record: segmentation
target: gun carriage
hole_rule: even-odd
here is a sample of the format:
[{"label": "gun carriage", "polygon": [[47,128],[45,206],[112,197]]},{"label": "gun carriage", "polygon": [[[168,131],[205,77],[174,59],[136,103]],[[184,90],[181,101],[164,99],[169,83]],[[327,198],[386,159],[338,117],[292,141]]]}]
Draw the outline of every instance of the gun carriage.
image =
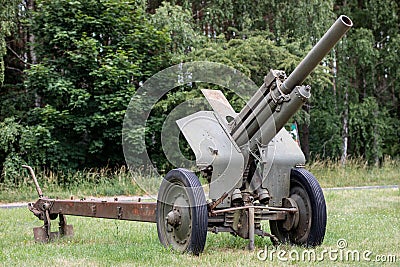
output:
[{"label": "gun carriage", "polygon": [[[49,199],[43,196],[32,169],[28,166],[23,166],[29,169],[39,195],[39,200],[29,204],[29,209],[40,219],[44,221],[44,226],[33,228],[36,241],[48,241],[57,236],[73,235],[73,227],[67,224],[65,215],[70,215],[138,221],[153,222],[157,224],[158,235],[162,244],[182,252],[201,253],[205,245],[207,232],[228,232],[249,240],[249,248],[254,249],[254,235],[270,237],[274,244],[280,242],[308,246],[316,246],[322,243],[325,235],[327,215],[324,195],[315,177],[303,167],[305,163],[305,157],[298,145],[283,126],[310,97],[310,86],[301,84],[352,25],[352,21],[342,14],[289,76],[282,71],[272,70],[265,76],[263,85],[258,89],[240,112],[236,113],[222,93],[217,90],[201,90],[213,110],[198,112],[175,121],[195,154],[197,168],[208,181],[209,192],[207,198],[197,176],[186,169],[176,169],[169,171],[162,181],[156,202],[139,202],[68,200]],[[51,232],[51,221],[59,217],[59,232]],[[269,220],[270,233],[263,231],[261,225],[262,220]]]}]

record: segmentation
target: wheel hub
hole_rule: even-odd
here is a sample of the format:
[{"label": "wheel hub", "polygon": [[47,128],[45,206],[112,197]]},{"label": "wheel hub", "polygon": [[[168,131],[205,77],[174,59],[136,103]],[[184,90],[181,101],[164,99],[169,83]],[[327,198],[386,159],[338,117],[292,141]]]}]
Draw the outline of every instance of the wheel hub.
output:
[{"label": "wheel hub", "polygon": [[174,210],[170,211],[167,215],[166,220],[169,225],[173,227],[176,227],[181,224],[181,216],[179,210],[178,211],[175,207]]},{"label": "wheel hub", "polygon": [[188,200],[186,195],[183,192],[177,195],[172,208],[168,213],[165,219],[166,227],[170,240],[174,243],[178,245],[185,244],[190,236],[191,230],[191,219]]},{"label": "wheel hub", "polygon": [[298,209],[297,216],[297,221],[296,225],[292,230],[291,234],[293,239],[297,242],[305,242],[308,236],[310,230],[311,224],[311,208],[310,201],[308,198],[306,193],[303,188],[299,187],[295,187],[292,193],[291,198],[296,204]]},{"label": "wheel hub", "polygon": [[292,229],[297,227],[299,222],[299,211],[298,206],[296,203],[296,201],[291,198],[285,198],[283,202],[283,207],[288,208],[296,208],[297,210],[296,212],[292,213],[287,213],[287,215],[286,219],[283,223],[282,226],[286,231],[290,231]]}]

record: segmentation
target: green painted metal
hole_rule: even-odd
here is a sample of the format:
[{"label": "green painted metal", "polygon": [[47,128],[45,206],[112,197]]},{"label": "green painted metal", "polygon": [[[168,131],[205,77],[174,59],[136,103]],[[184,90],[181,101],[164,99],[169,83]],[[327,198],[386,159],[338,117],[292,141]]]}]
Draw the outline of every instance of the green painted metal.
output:
[{"label": "green painted metal", "polygon": [[241,194],[250,194],[264,203],[267,199],[270,206],[282,206],[283,199],[289,197],[290,173],[293,167],[305,164],[305,158],[301,150],[283,127],[296,112],[311,96],[310,87],[302,84],[305,79],[348,30],[353,24],[348,17],[341,15],[309,53],[288,77],[283,71],[271,70],[264,79],[264,83],[255,93],[240,113],[236,114],[229,103],[220,91],[202,90],[213,111],[199,112],[178,120],[177,123],[195,154],[198,168],[207,175],[211,176],[209,198],[215,202],[227,192],[229,196],[219,203],[218,208],[225,208],[232,205],[232,200],[241,200]]}]

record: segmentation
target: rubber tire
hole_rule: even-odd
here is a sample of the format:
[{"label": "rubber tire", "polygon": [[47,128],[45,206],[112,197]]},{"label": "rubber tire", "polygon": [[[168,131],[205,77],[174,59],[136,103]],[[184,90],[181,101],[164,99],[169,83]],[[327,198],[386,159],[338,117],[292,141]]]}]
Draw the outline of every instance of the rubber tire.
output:
[{"label": "rubber tire", "polygon": [[291,170],[290,193],[291,197],[298,186],[305,191],[308,197],[311,208],[311,215],[307,217],[311,220],[311,226],[308,222],[309,227],[308,236],[303,236],[300,240],[296,240],[293,236],[297,229],[292,229],[288,231],[282,228],[282,221],[270,221],[270,229],[272,234],[277,237],[280,242],[309,247],[314,247],[322,244],[326,230],[327,216],[325,199],[321,188],[315,177],[308,171],[302,168],[294,168]]},{"label": "rubber tire", "polygon": [[171,247],[175,249],[169,241],[166,235],[166,215],[164,211],[165,205],[169,205],[163,200],[167,199],[168,189],[173,185],[180,185],[184,187],[188,198],[191,221],[190,224],[190,236],[185,248],[179,247],[180,252],[186,252],[198,255],[204,250],[206,241],[208,222],[208,215],[207,204],[202,186],[197,176],[193,173],[185,169],[180,168],[169,171],[161,183],[157,200],[157,206],[156,219],[158,236],[161,243],[166,247]]}]

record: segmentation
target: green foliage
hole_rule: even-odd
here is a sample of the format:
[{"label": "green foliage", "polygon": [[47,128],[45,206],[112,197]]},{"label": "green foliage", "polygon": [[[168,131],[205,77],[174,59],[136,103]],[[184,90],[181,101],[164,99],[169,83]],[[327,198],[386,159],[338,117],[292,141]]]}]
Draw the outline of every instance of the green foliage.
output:
[{"label": "green foliage", "polygon": [[0,140],[0,161],[3,162],[0,182],[1,181],[7,184],[19,184],[21,165],[28,162],[34,166],[43,166],[47,165],[52,167],[57,166],[58,160],[57,156],[61,156],[54,149],[58,142],[52,139],[50,131],[42,126],[38,125],[30,126],[24,126],[17,122],[12,118],[7,118],[5,121],[0,123],[0,136],[3,136]]},{"label": "green foliage", "polygon": [[138,1],[126,1],[122,2],[114,0],[94,1],[38,1],[37,11],[32,14],[31,26],[38,41],[35,47],[39,62],[27,71],[26,88],[39,96],[40,106],[30,112],[29,123],[42,126],[50,131],[52,139],[56,144],[55,149],[64,156],[60,163],[62,166],[71,168],[120,164],[124,164],[121,143],[122,122],[127,105],[139,84],[166,65],[169,55],[165,49],[169,44],[169,39],[166,33],[155,28],[148,20],[142,3]]},{"label": "green foliage", "polygon": [[208,46],[201,49],[199,49],[188,55],[187,60],[206,60],[225,64],[236,69],[249,76],[257,85],[262,86],[264,76],[268,73],[270,69],[281,69],[287,71],[288,73],[294,69],[295,65],[299,62],[299,58],[289,53],[285,48],[276,46],[277,45],[273,41],[266,38],[262,35],[255,36],[252,36],[247,39],[233,39],[227,42],[209,42]]},{"label": "green foliage", "polygon": [[313,87],[311,103],[310,118],[310,122],[309,126],[311,131],[309,142],[310,140],[311,158],[320,157],[324,159],[337,158],[341,153],[341,132],[342,128],[341,123],[342,121],[340,112],[338,112],[336,97],[330,88],[323,87],[322,91],[319,87]]},{"label": "green foliage", "polygon": [[[352,147],[351,151],[354,151],[355,156],[364,156],[370,161],[382,159],[385,147],[384,142],[386,140],[390,140],[389,136],[393,134],[396,130],[395,125],[392,125],[392,122],[387,110],[380,108],[379,107],[376,99],[372,97],[364,98],[362,103],[358,104],[352,103],[350,106],[350,129],[352,133]],[[392,147],[389,143],[387,147]]]},{"label": "green foliage", "polygon": [[0,11],[0,85],[2,85],[4,78],[4,72],[5,70],[3,58],[7,52],[6,47],[6,37],[10,36],[15,28],[17,19],[18,9],[18,4],[21,2],[17,0],[1,0],[0,3],[1,8]]},{"label": "green foliage", "polygon": [[334,4],[333,0],[324,1],[318,0],[301,1],[293,0],[287,1],[277,1],[273,4],[274,12],[272,12],[275,16],[273,20],[269,23],[269,27],[274,30],[276,38],[285,42],[290,42],[288,43],[296,42],[302,44],[299,46],[303,49],[315,44],[323,34],[329,28],[336,17],[333,12],[332,8]]},{"label": "green foliage", "polygon": [[[5,59],[18,61],[21,69],[26,68],[24,75],[16,71],[6,78],[7,84],[0,90],[0,119],[1,125],[0,160],[3,176],[12,179],[12,170],[19,167],[22,162],[52,168],[77,168],[124,164],[121,145],[121,129],[126,107],[138,87],[156,72],[170,65],[186,61],[205,60],[223,63],[239,70],[260,86],[271,68],[285,70],[288,75],[339,15],[346,14],[353,20],[354,26],[305,83],[312,85],[312,98],[294,118],[302,129],[309,129],[309,137],[305,136],[310,143],[311,156],[338,159],[344,154],[344,143],[348,141],[348,155],[365,157],[367,161],[375,163],[382,160],[386,154],[396,156],[400,153],[398,124],[400,115],[400,67],[398,63],[400,47],[399,16],[399,4],[394,0],[336,1],[330,0],[290,1],[201,1],[87,0],[83,1],[39,0],[25,8],[17,1],[0,1],[2,8],[0,12],[0,59],[9,51]],[[202,84],[181,87],[166,96],[154,107],[146,129],[132,126],[132,131],[126,135],[127,141],[136,148],[135,155],[143,154],[147,148],[139,146],[144,131],[148,151],[161,169],[168,169],[160,144],[160,132],[167,114],[180,103],[202,96],[197,89],[205,87],[223,90],[236,112],[243,107],[244,101],[226,89]],[[6,36],[11,44],[20,44],[21,48],[14,51],[4,49]],[[148,103],[136,98],[136,109],[140,110]],[[182,146],[182,152],[190,157],[188,147]],[[0,82],[5,65],[0,61]],[[19,35],[8,37],[17,26]],[[9,67],[16,66],[6,62]]]},{"label": "green foliage", "polygon": [[[399,18],[398,14],[399,6],[395,1],[383,1],[378,3],[374,1],[363,1],[363,3],[351,3],[341,6],[338,12],[346,12],[351,14],[355,28],[348,32],[348,37],[338,49],[338,56],[339,72],[337,78],[339,89],[337,101],[341,105],[341,110],[349,110],[349,146],[351,155],[362,155],[370,162],[377,164],[382,159],[384,154],[397,155],[399,152],[397,144],[400,137],[395,125],[399,123],[399,85],[398,81],[400,76],[399,65],[394,62],[398,59],[399,45],[397,41],[399,34]],[[341,100],[346,97],[346,91],[349,97],[346,101]]]},{"label": "green foliage", "polygon": [[166,31],[169,32],[171,40],[171,45],[170,50],[175,53],[181,53],[188,52],[197,47],[204,42],[205,38],[196,27],[190,10],[177,5],[172,5],[167,2],[163,2],[161,6],[156,9],[156,13],[152,15],[151,19],[154,25],[159,29],[165,28]]}]

